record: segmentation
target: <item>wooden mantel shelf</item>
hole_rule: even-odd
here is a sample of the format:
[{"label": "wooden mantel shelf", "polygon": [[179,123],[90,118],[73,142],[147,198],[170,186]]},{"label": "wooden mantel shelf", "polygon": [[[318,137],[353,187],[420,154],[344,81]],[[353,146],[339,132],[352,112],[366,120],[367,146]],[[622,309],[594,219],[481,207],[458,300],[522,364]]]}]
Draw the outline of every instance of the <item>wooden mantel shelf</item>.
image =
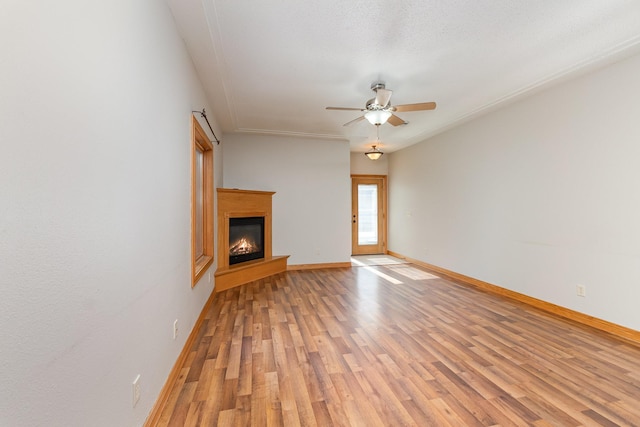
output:
[{"label": "wooden mantel shelf", "polygon": [[[286,271],[288,255],[284,256],[272,256],[272,197],[275,192],[218,188],[218,207],[217,211],[218,221],[218,268],[215,274],[215,290],[219,292],[236,286]],[[229,218],[252,217],[264,217],[264,258],[229,266]]]}]

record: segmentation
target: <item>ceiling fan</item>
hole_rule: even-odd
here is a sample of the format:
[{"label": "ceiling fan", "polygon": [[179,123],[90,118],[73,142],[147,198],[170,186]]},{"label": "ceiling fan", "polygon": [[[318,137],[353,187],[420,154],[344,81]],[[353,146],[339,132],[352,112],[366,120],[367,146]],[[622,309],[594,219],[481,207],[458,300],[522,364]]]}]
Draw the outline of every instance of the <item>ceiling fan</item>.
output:
[{"label": "ceiling fan", "polygon": [[365,111],[364,115],[344,124],[346,126],[360,121],[366,118],[372,125],[380,125],[387,122],[394,126],[403,125],[409,123],[394,114],[396,112],[422,111],[427,110],[433,110],[437,107],[435,102],[429,102],[391,106],[390,101],[392,91],[385,88],[385,84],[381,82],[376,82],[372,84],[371,88],[377,96],[367,101],[365,108],[333,107],[326,107],[327,110],[332,110]]}]

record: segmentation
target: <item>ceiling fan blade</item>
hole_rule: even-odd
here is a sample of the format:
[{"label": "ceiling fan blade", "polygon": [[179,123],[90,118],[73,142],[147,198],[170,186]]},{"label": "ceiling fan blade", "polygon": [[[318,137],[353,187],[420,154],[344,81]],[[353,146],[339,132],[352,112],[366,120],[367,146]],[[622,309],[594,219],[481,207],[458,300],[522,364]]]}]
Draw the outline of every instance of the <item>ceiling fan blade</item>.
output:
[{"label": "ceiling fan blade", "polygon": [[347,126],[360,121],[363,120],[364,120],[364,116],[361,116],[351,121],[344,124],[343,126]]},{"label": "ceiling fan blade", "polygon": [[364,109],[360,108],[341,107],[326,107],[327,110],[337,110],[356,111],[364,111]]},{"label": "ceiling fan blade", "polygon": [[436,102],[428,102],[424,103],[409,104],[393,106],[393,110],[399,112],[415,111],[432,110],[436,108]]},{"label": "ceiling fan blade", "polygon": [[399,117],[395,115],[393,115],[386,121],[389,123],[394,126],[403,125],[408,123]]},{"label": "ceiling fan blade", "polygon": [[375,103],[380,106],[385,107],[387,106],[390,100],[393,91],[382,88],[378,88],[376,91]]}]

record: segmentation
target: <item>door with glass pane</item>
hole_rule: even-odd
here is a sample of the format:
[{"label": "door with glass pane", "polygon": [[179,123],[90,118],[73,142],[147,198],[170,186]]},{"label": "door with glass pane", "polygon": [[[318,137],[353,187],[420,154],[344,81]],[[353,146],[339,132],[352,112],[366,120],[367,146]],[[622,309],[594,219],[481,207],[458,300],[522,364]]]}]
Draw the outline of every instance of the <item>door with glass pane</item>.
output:
[{"label": "door with glass pane", "polygon": [[386,252],[386,176],[352,175],[352,255],[373,254],[381,254]]}]

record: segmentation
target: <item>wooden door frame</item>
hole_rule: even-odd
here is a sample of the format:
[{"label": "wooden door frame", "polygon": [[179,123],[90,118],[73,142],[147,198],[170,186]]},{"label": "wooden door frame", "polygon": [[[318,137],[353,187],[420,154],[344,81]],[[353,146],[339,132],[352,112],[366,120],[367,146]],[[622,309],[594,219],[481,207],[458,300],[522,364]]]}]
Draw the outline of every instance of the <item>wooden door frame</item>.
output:
[{"label": "wooden door frame", "polygon": [[357,237],[357,233],[353,224],[353,220],[354,214],[357,218],[356,194],[354,189],[358,188],[355,185],[356,179],[369,180],[376,180],[380,181],[381,188],[380,192],[382,211],[379,215],[379,219],[382,223],[380,238],[382,238],[381,253],[386,254],[387,250],[387,203],[387,175],[352,174],[351,175],[351,185],[352,207],[351,211],[352,217],[352,253],[354,248]]}]

